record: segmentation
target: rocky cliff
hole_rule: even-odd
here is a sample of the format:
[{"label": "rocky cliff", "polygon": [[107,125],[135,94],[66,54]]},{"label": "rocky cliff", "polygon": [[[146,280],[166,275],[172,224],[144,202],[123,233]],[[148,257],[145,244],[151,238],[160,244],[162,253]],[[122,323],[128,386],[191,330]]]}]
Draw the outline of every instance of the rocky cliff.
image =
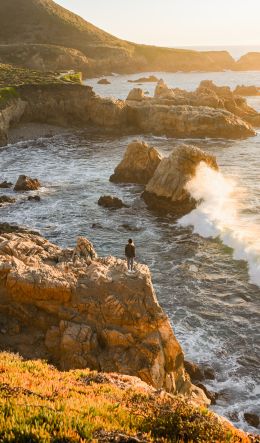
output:
[{"label": "rocky cliff", "polygon": [[249,52],[241,57],[237,62],[235,66],[235,69],[241,71],[259,71],[260,69],[260,52]]},{"label": "rocky cliff", "polygon": [[157,388],[164,388],[170,392],[179,392],[203,402],[207,401],[201,390],[193,386],[184,370],[182,350],[172,331],[169,321],[159,305],[153,289],[149,270],[146,266],[138,264],[134,275],[127,275],[125,262],[114,257],[98,258],[91,244],[85,239],[80,238],[74,251],[69,249],[63,250],[39,236],[28,234],[11,233],[0,235],[0,322],[1,326],[0,345],[2,349],[10,349],[26,357],[48,359],[63,369],[78,368],[88,368],[138,376],[149,384]]},{"label": "rocky cliff", "polygon": [[45,77],[37,71],[29,71],[9,68],[4,78],[10,78],[13,95],[4,101],[0,109],[0,118],[2,122],[0,127],[1,139],[2,144],[6,143],[8,128],[13,122],[37,122],[48,123],[63,126],[78,126],[95,125],[103,128],[118,131],[142,133],[147,132],[160,135],[166,135],[182,138],[193,137],[236,138],[244,138],[255,135],[252,124],[257,127],[260,123],[260,116],[256,111],[249,107],[243,97],[235,96],[229,89],[229,94],[225,93],[225,88],[219,88],[212,84],[202,85],[193,93],[182,90],[171,89],[161,82],[157,85],[154,98],[148,98],[143,95],[141,90],[134,90],[127,100],[119,100],[100,97],[93,92],[92,88],[79,84],[77,76],[71,81],[51,73]]}]

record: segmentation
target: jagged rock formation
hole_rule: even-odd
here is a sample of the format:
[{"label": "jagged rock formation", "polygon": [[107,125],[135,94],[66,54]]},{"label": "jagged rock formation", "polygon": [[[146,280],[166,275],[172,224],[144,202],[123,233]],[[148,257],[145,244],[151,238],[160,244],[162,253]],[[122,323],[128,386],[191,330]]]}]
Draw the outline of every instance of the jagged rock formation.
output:
[{"label": "jagged rock formation", "polygon": [[217,163],[215,157],[194,146],[182,145],[173,150],[170,156],[163,158],[151,179],[146,186],[143,197],[149,208],[157,209],[178,214],[188,212],[194,207],[195,203],[186,190],[185,186],[188,182],[195,174],[197,165],[201,162],[205,162],[210,167],[214,169],[218,169]]},{"label": "jagged rock formation", "polygon": [[156,148],[148,146],[145,142],[137,140],[129,144],[125,153],[123,159],[116,168],[113,175],[110,177],[110,181],[118,183],[123,182],[127,183],[131,183],[146,184],[150,180],[154,173],[162,158],[162,157]]},{"label": "jagged rock formation", "polygon": [[133,88],[129,93],[126,100],[129,101],[141,101],[145,99],[145,96],[144,91],[140,88]]},{"label": "jagged rock formation", "polygon": [[181,138],[185,138],[189,137],[200,138],[208,137],[213,138],[232,138],[236,139],[245,138],[255,135],[255,131],[251,125],[230,112],[223,109],[216,109],[211,107],[205,106],[175,105],[170,103],[157,103],[146,98],[146,101],[132,103],[128,107],[127,118],[128,124],[143,133],[152,133],[158,135],[166,135]]},{"label": "jagged rock formation", "polygon": [[237,116],[248,122],[254,126],[259,127],[260,125],[260,114],[256,110],[249,106],[244,98],[238,95],[236,89],[233,93],[230,88],[231,87],[223,86],[220,87],[216,85],[211,81],[206,80],[201,82],[196,92],[200,97],[200,94],[205,95],[211,98],[212,94],[216,93],[215,94],[219,100],[219,103],[217,107],[223,108]]},{"label": "jagged rock formation", "polygon": [[174,98],[174,91],[166,85],[166,84],[163,79],[160,79],[157,84],[155,89],[154,96],[156,98],[164,98],[169,99]]},{"label": "jagged rock formation", "polygon": [[17,191],[25,191],[38,190],[41,186],[41,185],[38,179],[34,179],[24,175],[20,175],[15,185],[14,190]]},{"label": "jagged rock formation", "polygon": [[[5,101],[0,110],[0,145],[7,144],[9,126],[15,122],[33,122],[54,124],[60,126],[67,126],[96,125],[106,129],[128,132],[134,131],[141,133],[147,132],[160,135],[167,135],[182,138],[192,137],[235,138],[245,138],[256,134],[249,121],[256,126],[260,124],[260,115],[246,104],[245,100],[239,96],[233,96],[230,90],[227,98],[222,95],[227,93],[225,88],[214,89],[216,85],[201,85],[195,93],[179,90],[172,90],[165,86],[166,91],[170,92],[170,96],[151,98],[144,96],[141,90],[129,94],[128,100],[118,100],[100,97],[93,92],[92,88],[75,83],[58,80],[51,76],[46,83],[34,82],[35,72],[32,71],[32,84],[24,84],[12,88],[15,94]],[[15,70],[14,80],[18,71]],[[15,81],[19,82],[19,76]]]},{"label": "jagged rock formation", "polygon": [[230,88],[231,87],[223,86],[219,87],[209,80],[202,81],[196,91],[190,92],[177,88],[173,89],[168,87],[163,80],[160,80],[156,87],[154,96],[159,104],[186,105],[197,107],[201,106],[226,110],[254,126],[260,126],[260,114],[254,109],[247,104],[246,100],[238,95],[236,89],[233,93]]},{"label": "jagged rock formation", "polygon": [[27,357],[47,358],[64,369],[88,367],[108,372],[116,372],[138,376],[149,384],[157,388],[164,388],[170,392],[178,392],[200,398],[204,403],[205,397],[200,390],[192,385],[184,370],[182,350],[174,335],[168,320],[158,303],[152,285],[150,272],[147,266],[138,264],[135,277],[126,276],[126,266],[123,261],[114,257],[97,258],[92,246],[88,241],[82,242],[84,251],[78,255],[79,242],[75,251],[68,249],[63,250],[41,237],[28,234],[10,234],[0,235],[0,323],[6,332],[0,335],[0,349],[11,349]]}]

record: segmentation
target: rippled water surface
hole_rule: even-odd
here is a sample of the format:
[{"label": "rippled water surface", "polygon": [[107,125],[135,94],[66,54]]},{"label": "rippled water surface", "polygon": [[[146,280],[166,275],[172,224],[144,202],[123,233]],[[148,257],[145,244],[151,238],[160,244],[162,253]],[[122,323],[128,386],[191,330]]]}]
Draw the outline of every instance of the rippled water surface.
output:
[{"label": "rippled water surface", "polygon": [[[192,233],[192,228],[182,228],[172,216],[161,217],[148,211],[140,198],[142,187],[134,185],[116,185],[109,182],[109,177],[120,160],[127,145],[135,137],[104,136],[101,131],[87,130],[83,131],[20,143],[3,148],[0,153],[1,169],[0,179],[7,179],[14,182],[21,173],[39,178],[45,187],[40,192],[41,203],[27,201],[25,194],[19,194],[16,204],[1,208],[1,220],[9,222],[14,222],[37,229],[50,240],[65,246],[74,246],[76,235],[85,235],[92,241],[100,255],[112,254],[122,257],[125,243],[130,236],[134,238],[138,253],[138,260],[149,265],[159,301],[169,316],[177,336],[186,354],[186,358],[214,368],[217,378],[206,385],[220,395],[214,410],[232,419],[237,426],[249,429],[243,420],[243,412],[248,411],[260,413],[259,369],[260,365],[260,288],[249,283],[247,262],[232,259],[232,250],[224,245],[217,239],[206,239]],[[222,171],[225,175],[236,180],[238,192],[246,203],[246,216],[251,223],[260,224],[260,135],[243,141],[215,140],[188,140],[216,156]],[[97,205],[98,197],[105,194],[120,196],[131,207],[116,211],[106,210]],[[183,140],[162,137],[144,136],[145,140],[158,148],[163,154],[167,154]],[[181,74],[173,74],[171,85],[179,75],[178,86],[193,89],[194,74],[182,74],[183,80],[181,85]],[[126,91],[121,88],[122,80],[122,76],[114,84],[113,95],[124,96]],[[227,83],[227,73],[218,74],[219,83]],[[252,103],[260,108],[260,98],[254,98]],[[11,194],[12,190],[1,190],[1,194]],[[236,84],[246,82],[236,77]],[[210,74],[204,74],[203,78],[209,78]],[[239,74],[230,73],[231,78]],[[260,72],[257,77],[260,85]],[[248,83],[256,83],[249,79]]]}]

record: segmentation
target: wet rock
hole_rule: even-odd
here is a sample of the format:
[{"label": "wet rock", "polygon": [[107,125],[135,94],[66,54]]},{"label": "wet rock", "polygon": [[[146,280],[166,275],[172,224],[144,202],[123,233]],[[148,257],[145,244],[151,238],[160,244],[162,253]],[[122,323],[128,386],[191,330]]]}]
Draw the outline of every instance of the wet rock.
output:
[{"label": "wet rock", "polygon": [[24,175],[20,175],[15,185],[14,190],[17,191],[25,191],[38,190],[41,186],[41,184],[38,179],[34,179]]},{"label": "wet rock", "polygon": [[116,209],[120,209],[124,207],[129,207],[128,205],[124,204],[122,200],[116,197],[108,196],[101,196],[98,201],[98,205],[107,208]]},{"label": "wet rock", "polygon": [[192,382],[196,382],[201,381],[204,379],[204,375],[202,370],[201,369],[196,363],[185,360],[184,362],[184,366],[192,381]]},{"label": "wet rock", "polygon": [[4,222],[5,223],[0,223],[0,234],[19,233],[24,233],[36,235],[41,235],[36,231],[30,230],[26,228],[13,224],[6,223]]},{"label": "wet rock", "polygon": [[91,226],[92,229],[101,229],[104,227],[99,223],[93,223]]},{"label": "wet rock", "polygon": [[197,166],[202,162],[206,163],[210,167],[217,170],[218,168],[216,158],[210,154],[206,153],[199,148],[189,145],[182,145],[173,150],[169,157],[163,158],[151,179],[148,183],[142,196],[149,208],[157,210],[163,213],[170,212],[179,215],[189,212],[195,206],[195,202],[190,196],[185,187],[189,180],[195,175]]},{"label": "wet rock", "polygon": [[204,378],[210,380],[215,380],[215,372],[213,368],[209,367],[207,367],[203,368],[203,370]]},{"label": "wet rock", "polygon": [[125,153],[123,159],[116,168],[113,175],[110,176],[110,181],[118,183],[131,183],[146,184],[152,177],[156,169],[161,161],[162,157],[156,148],[150,146],[142,141],[136,140],[129,144]]},{"label": "wet rock", "polygon": [[98,84],[107,85],[112,83],[105,78],[103,78],[101,79],[97,82]]},{"label": "wet rock", "polygon": [[39,202],[41,200],[40,196],[36,195],[34,196],[30,196],[28,197],[28,201],[34,201]]},{"label": "wet rock", "polygon": [[141,227],[133,226],[127,223],[125,223],[121,225],[122,227],[123,228],[128,231],[135,232],[139,232],[143,229]]},{"label": "wet rock", "polygon": [[258,428],[260,424],[260,419],[258,415],[254,413],[249,412],[245,412],[244,414],[244,418],[249,425],[253,427]]},{"label": "wet rock", "polygon": [[0,196],[0,207],[4,204],[8,204],[15,203],[16,199],[12,197],[6,196]]},{"label": "wet rock", "polygon": [[0,182],[0,188],[2,189],[11,188],[13,185],[13,183],[5,181],[4,180],[1,184]]},{"label": "wet rock", "polygon": [[140,88],[133,88],[129,93],[126,100],[129,101],[141,101],[145,98],[143,90]]},{"label": "wet rock", "polygon": [[201,389],[202,389],[205,394],[209,400],[210,400],[212,405],[215,405],[216,403],[217,397],[218,399],[218,394],[214,392],[210,391],[201,383],[196,383],[196,387],[197,386]]}]

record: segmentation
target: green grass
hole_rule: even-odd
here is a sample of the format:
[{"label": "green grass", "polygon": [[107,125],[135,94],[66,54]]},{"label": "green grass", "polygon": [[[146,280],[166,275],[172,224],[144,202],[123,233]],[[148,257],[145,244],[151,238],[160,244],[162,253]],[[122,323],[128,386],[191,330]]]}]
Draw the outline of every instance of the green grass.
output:
[{"label": "green grass", "polygon": [[15,67],[11,65],[5,64],[0,64],[0,88],[12,87],[24,85],[42,85],[65,84],[69,82],[76,84],[81,83],[81,73],[69,74],[65,74],[65,78],[58,72],[41,72],[32,70],[25,68],[21,68]]},{"label": "green grass", "polygon": [[0,443],[17,442],[21,443],[76,442],[80,443],[96,441],[96,434],[102,430],[109,434],[114,433],[123,433],[129,436],[140,435],[148,442],[198,442],[210,442],[249,443],[250,439],[231,426],[220,421],[215,415],[204,408],[195,408],[180,396],[164,399],[149,392],[140,387],[130,386],[126,384],[125,376],[117,376],[118,383],[112,381],[110,375],[102,374],[87,369],[62,372],[42,361],[26,361],[16,355],[3,352],[0,356]]}]

